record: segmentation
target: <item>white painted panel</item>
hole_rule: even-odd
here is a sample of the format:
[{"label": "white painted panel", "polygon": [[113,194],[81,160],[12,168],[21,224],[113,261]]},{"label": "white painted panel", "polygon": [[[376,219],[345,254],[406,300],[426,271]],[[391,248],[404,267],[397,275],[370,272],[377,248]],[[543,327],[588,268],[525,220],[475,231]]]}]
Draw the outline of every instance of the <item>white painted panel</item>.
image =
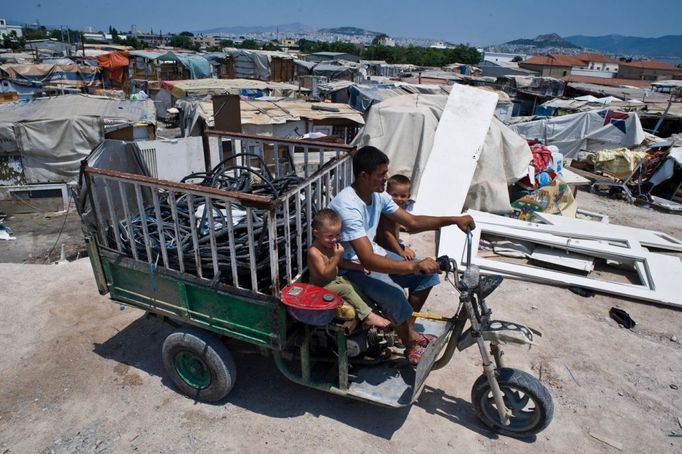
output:
[{"label": "white painted panel", "polygon": [[[455,215],[461,213],[477,164],[485,137],[490,126],[498,98],[494,93],[463,85],[454,85],[452,89],[437,128],[434,140],[434,145],[420,179],[417,202],[412,213],[438,216]],[[455,225],[443,229],[438,254],[446,254],[455,258],[461,258],[464,236]]]},{"label": "white painted panel", "polygon": [[589,272],[593,271],[594,267],[594,259],[586,255],[571,253],[545,247],[536,247],[530,255],[530,258],[536,261],[547,263],[567,268],[575,269],[580,271]]},{"label": "white painted panel", "polygon": [[[192,173],[201,172],[205,171],[202,137],[188,137],[169,140],[141,141],[136,141],[137,145],[143,150],[143,154],[148,164],[152,162],[155,169],[157,178],[177,182],[186,176]],[[155,156],[148,156],[151,152]]]},{"label": "white painted panel", "polygon": [[572,238],[580,238],[598,240],[608,240],[623,241],[631,239],[636,239],[644,246],[682,252],[682,241],[662,232],[653,231],[618,225],[578,219],[535,212],[534,216],[548,224],[528,222],[473,210],[468,211],[477,221],[524,230],[552,234]]},{"label": "white painted panel", "polygon": [[634,241],[635,247],[626,247],[616,246],[603,242],[591,240],[564,237],[541,232],[530,231],[509,227],[485,223],[479,220],[477,224],[481,232],[487,232],[500,237],[509,238],[536,243],[602,258],[618,260],[643,260],[646,255],[645,251]]},{"label": "white painted panel", "polygon": [[682,251],[682,242],[668,234],[658,231],[648,230],[619,225],[600,223],[592,221],[570,218],[542,213],[534,213],[535,216],[545,222],[555,227],[549,231],[556,233],[560,231],[573,233],[575,236],[580,235],[588,235],[593,238],[597,237],[607,239],[623,238],[627,237],[637,239],[644,246],[676,251]]},{"label": "white painted panel", "polygon": [[474,262],[479,265],[483,274],[496,274],[501,273],[506,276],[540,283],[564,286],[578,286],[615,295],[678,307],[682,307],[682,290],[674,279],[675,275],[679,276],[682,271],[682,265],[679,258],[660,254],[652,254],[654,257],[649,260],[657,280],[663,283],[654,290],[641,285],[636,285],[603,281],[577,275],[528,266],[502,262],[477,257]]},{"label": "white painted panel", "polygon": [[414,208],[414,214],[441,215],[460,214],[477,164],[485,137],[490,126],[498,97],[493,93],[462,85],[454,85],[448,99],[436,131],[433,147],[421,178],[418,192],[419,198]]}]

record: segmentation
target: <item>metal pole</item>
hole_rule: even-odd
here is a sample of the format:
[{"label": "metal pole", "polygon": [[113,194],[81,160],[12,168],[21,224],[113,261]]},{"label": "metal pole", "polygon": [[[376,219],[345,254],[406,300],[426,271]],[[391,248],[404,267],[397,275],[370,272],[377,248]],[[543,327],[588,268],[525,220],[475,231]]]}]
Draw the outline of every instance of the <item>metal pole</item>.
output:
[{"label": "metal pole", "polygon": [[657,122],[655,127],[652,132],[653,135],[657,135],[656,134],[658,130],[661,126],[669,111],[672,103],[672,91],[669,99],[668,104],[664,112],[661,116]]}]

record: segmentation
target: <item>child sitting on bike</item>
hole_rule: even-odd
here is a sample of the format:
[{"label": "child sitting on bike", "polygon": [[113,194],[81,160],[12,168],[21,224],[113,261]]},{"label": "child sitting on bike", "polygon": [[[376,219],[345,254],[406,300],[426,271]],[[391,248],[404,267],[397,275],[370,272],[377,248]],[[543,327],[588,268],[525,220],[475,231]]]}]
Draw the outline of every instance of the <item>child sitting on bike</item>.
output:
[{"label": "child sitting on bike", "polygon": [[359,295],[351,282],[338,275],[338,266],[346,269],[367,272],[361,264],[341,259],[345,250],[338,241],[342,226],[341,221],[337,214],[332,209],[322,209],[315,214],[312,223],[314,241],[307,251],[307,262],[310,276],[309,283],[323,287],[337,294],[353,307],[357,316],[365,325],[386,328],[390,325],[390,321],[375,313]]},{"label": "child sitting on bike", "polygon": [[[405,260],[412,260],[416,258],[416,253],[401,242],[399,236],[402,226],[392,220],[387,216],[381,215],[375,239],[376,243],[382,247],[387,251],[398,255]],[[408,177],[400,174],[397,174],[390,177],[387,182],[386,192],[389,194],[398,207],[406,210],[411,196],[411,182]]]}]

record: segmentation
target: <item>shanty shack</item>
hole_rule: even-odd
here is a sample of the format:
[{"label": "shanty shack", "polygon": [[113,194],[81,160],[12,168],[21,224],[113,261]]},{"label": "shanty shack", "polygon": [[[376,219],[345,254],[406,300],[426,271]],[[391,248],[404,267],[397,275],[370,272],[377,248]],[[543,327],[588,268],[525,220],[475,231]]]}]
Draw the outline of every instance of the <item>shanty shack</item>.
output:
[{"label": "shanty shack", "polygon": [[85,65],[69,64],[65,65],[57,64],[6,64],[0,66],[0,92],[17,92],[18,98],[29,99],[38,93],[51,89],[62,89],[62,91],[75,91],[80,92],[101,87],[98,68]]},{"label": "shanty shack", "polygon": [[105,82],[105,88],[116,88],[123,89],[128,77],[129,56],[127,51],[117,51],[115,52],[107,53],[97,56],[97,63],[102,74],[102,78]]},{"label": "shanty shack", "polygon": [[[256,135],[284,137],[301,137],[307,134],[315,132],[321,133],[327,136],[335,136],[347,143],[351,141],[364,124],[364,120],[361,114],[346,104],[328,103],[312,103],[300,100],[285,99],[277,100],[247,100],[241,99],[240,105],[241,132]],[[210,128],[214,126],[214,113],[213,102],[208,98],[204,100],[183,100],[176,103],[182,112],[181,127],[184,136],[199,135],[204,127]]]},{"label": "shanty shack", "polygon": [[171,52],[145,51],[131,51],[129,54],[130,62],[128,75],[130,79],[137,79],[162,81],[167,80],[199,79],[206,78],[211,76],[211,66],[207,59],[199,55],[183,54]]},{"label": "shanty shack", "polygon": [[173,107],[179,99],[196,98],[219,94],[233,94],[255,98],[264,96],[287,97],[294,97],[302,90],[296,85],[284,83],[246,79],[198,79],[194,80],[184,80],[162,81],[158,90],[151,90],[150,94],[155,101],[159,118],[163,117],[167,109]]},{"label": "shanty shack", "polygon": [[126,101],[86,95],[64,95],[50,98],[41,98],[31,101],[0,104],[0,185],[9,185],[66,182],[76,181],[81,160],[100,142],[106,138],[127,140],[155,138],[155,110],[153,101]]},{"label": "shanty shack", "polygon": [[225,58],[219,67],[219,77],[229,79],[255,79],[264,81],[283,82],[288,82],[294,80],[294,60],[291,55],[283,52],[257,50],[235,49],[227,49],[225,53]]}]

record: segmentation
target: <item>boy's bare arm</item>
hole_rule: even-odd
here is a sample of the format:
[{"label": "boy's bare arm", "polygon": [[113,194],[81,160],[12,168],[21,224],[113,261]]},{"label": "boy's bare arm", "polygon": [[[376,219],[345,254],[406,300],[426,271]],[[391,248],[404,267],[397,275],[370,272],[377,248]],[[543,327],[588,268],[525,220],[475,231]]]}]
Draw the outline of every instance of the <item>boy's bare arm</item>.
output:
[{"label": "boy's bare arm", "polygon": [[398,225],[385,215],[382,215],[379,222],[377,230],[376,241],[381,247],[401,255],[402,249],[399,242],[399,239],[396,235],[398,229]]},{"label": "boy's bare arm", "polygon": [[335,255],[330,258],[328,262],[325,261],[322,252],[315,247],[310,247],[308,250],[308,265],[311,275],[315,278],[326,280],[330,280],[335,278],[337,274],[337,268],[340,258],[339,256]]}]

